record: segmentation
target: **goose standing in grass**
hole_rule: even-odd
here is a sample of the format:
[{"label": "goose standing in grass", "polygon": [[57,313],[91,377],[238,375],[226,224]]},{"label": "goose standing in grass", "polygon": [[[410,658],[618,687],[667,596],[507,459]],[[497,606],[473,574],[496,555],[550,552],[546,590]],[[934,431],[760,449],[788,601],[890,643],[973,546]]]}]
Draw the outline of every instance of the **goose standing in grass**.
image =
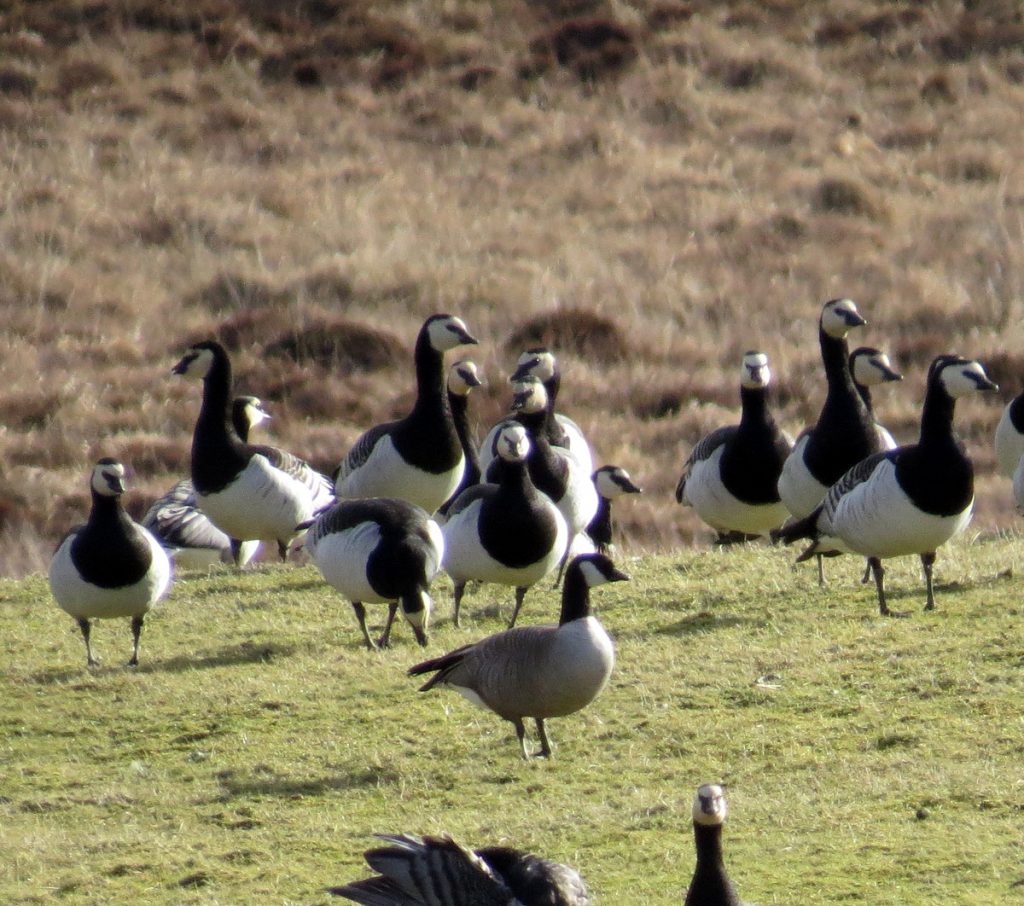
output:
[{"label": "goose standing in grass", "polygon": [[459,493],[467,488],[480,482],[482,475],[477,446],[469,420],[468,405],[468,398],[472,390],[484,384],[475,363],[469,360],[462,360],[453,364],[449,371],[447,382],[447,395],[455,427],[465,458],[465,465],[462,478],[456,490],[438,510],[439,514],[444,515]]},{"label": "goose standing in grass", "polygon": [[237,565],[241,555],[241,542],[252,540],[276,541],[281,559],[286,559],[289,544],[297,536],[296,527],[334,500],[330,481],[297,457],[271,446],[250,444],[239,437],[231,422],[232,374],[230,360],[224,346],[214,341],[205,341],[191,347],[174,368],[172,373],[203,380],[203,398],[192,441],[191,476],[199,507],[215,526],[231,537]]},{"label": "goose standing in grass", "polygon": [[823,502],[805,518],[786,525],[772,536],[787,543],[806,538],[812,542],[797,560],[832,552],[856,552],[868,557],[876,584],[881,615],[903,616],[888,609],[884,589],[882,559],[911,554],[920,554],[926,581],[926,611],[934,608],[932,572],[936,549],[965,528],[972,515],[974,499],[973,465],[951,429],[956,399],[967,394],[998,389],[978,362],[953,355],[937,356],[929,370],[918,443],[871,455],[857,464],[829,489]]},{"label": "goose standing in grass", "polygon": [[726,544],[756,538],[781,525],[788,515],[778,491],[779,479],[783,465],[793,446],[777,425],[768,405],[770,374],[767,355],[752,351],[743,355],[740,379],[741,416],[739,424],[718,428],[700,440],[685,463],[675,493],[678,503],[694,508],[700,518],[718,532],[717,544]]},{"label": "goose standing in grass", "polygon": [[420,329],[414,350],[417,396],[411,412],[400,420],[376,425],[359,437],[335,473],[336,494],[340,498],[376,497],[395,497],[409,501],[433,514],[452,494],[462,480],[465,459],[447,395],[443,361],[444,352],[461,345],[477,343],[462,320],[449,314],[437,314],[428,318]]},{"label": "goose standing in grass", "polygon": [[[584,474],[592,474],[594,469],[591,448],[580,428],[570,417],[555,411],[556,404],[561,385],[561,373],[557,360],[551,351],[541,346],[525,351],[518,360],[516,368],[509,379],[513,384],[533,376],[543,383],[546,392],[549,416],[544,429],[550,443],[556,447],[566,449],[574,456]],[[501,421],[491,429],[480,448],[481,467],[485,470],[495,456],[493,443]]]},{"label": "goose standing in grass", "polygon": [[517,589],[515,607],[509,626],[514,626],[528,588],[540,580],[562,560],[568,543],[568,533],[564,517],[548,496],[537,490],[530,477],[526,462],[531,445],[526,428],[511,421],[501,429],[496,440],[498,455],[504,466],[498,482],[478,484],[465,490],[453,503],[442,528],[445,544],[443,566],[454,582],[454,623],[460,626],[460,608],[466,585],[471,580],[511,585]]},{"label": "goose standing in grass", "polygon": [[446,835],[418,837],[406,834],[377,836],[388,844],[365,851],[366,862],[378,876],[328,889],[330,893],[367,906],[551,906],[588,906],[590,900],[585,884],[576,870],[568,866],[508,847],[498,846],[470,850]]},{"label": "goose standing in grass", "polygon": [[1024,453],[1024,391],[1004,407],[995,431],[995,451],[998,470],[1001,475],[1012,478]]},{"label": "goose standing in grass", "polygon": [[856,388],[874,422],[879,445],[879,451],[893,449],[898,445],[891,433],[876,420],[870,388],[888,382],[903,381],[903,375],[893,367],[889,358],[885,353],[875,348],[863,346],[852,351],[849,358],[849,368]]},{"label": "goose standing in grass", "polygon": [[734,886],[726,871],[722,851],[722,829],[728,811],[723,788],[716,784],[704,784],[697,789],[692,809],[696,855],[696,867],[684,901],[684,906],[741,906],[741,902]]},{"label": "goose standing in grass", "polygon": [[[155,535],[178,568],[197,569],[207,568],[219,562],[228,563],[235,562],[235,549],[238,551],[237,566],[245,566],[259,551],[260,542],[256,540],[232,543],[232,539],[214,525],[199,508],[195,490],[191,479],[183,479],[153,503],[140,523]],[[234,429],[243,442],[249,441],[249,431],[271,417],[256,396],[238,396],[233,400],[231,417]]]},{"label": "goose standing in grass", "polygon": [[[391,629],[400,601],[404,618],[409,622],[420,645],[426,645],[431,605],[429,586],[440,568],[444,546],[440,528],[421,507],[396,498],[368,498],[337,502],[311,522],[301,526],[309,529],[305,546],[326,581],[350,600],[368,648],[389,647]],[[389,611],[384,632],[376,644],[367,631],[365,603],[389,603]]]},{"label": "goose standing in grass", "polygon": [[550,757],[551,749],[544,720],[576,713],[593,701],[606,686],[614,665],[614,645],[590,607],[590,589],[601,584],[629,579],[603,554],[577,556],[568,566],[564,579],[560,620],[558,626],[532,626],[509,629],[409,668],[409,675],[434,674],[418,691],[425,692],[437,686],[450,686],[475,704],[489,709],[514,725],[523,758],[528,758],[523,718],[534,718],[541,746],[538,756]]},{"label": "goose standing in grass", "polygon": [[139,644],[145,616],[167,590],[171,574],[170,559],[153,535],[129,517],[122,506],[121,497],[125,490],[125,467],[114,458],[102,458],[93,467],[90,481],[92,504],[87,523],[72,529],[61,542],[49,565],[49,585],[58,605],[78,622],[85,644],[88,666],[99,663],[91,651],[90,620],[130,617],[134,648],[128,666],[138,665]]},{"label": "goose standing in grass", "polygon": [[[852,329],[867,324],[851,299],[832,299],[824,305],[819,320],[819,341],[827,384],[826,398],[815,426],[801,433],[783,466],[778,485],[779,494],[789,513],[798,518],[806,516],[819,504],[827,491],[847,470],[865,457],[880,450],[874,419],[857,391],[850,372],[847,334]],[[825,584],[821,557],[817,560],[819,585]]]},{"label": "goose standing in grass", "polygon": [[594,544],[598,552],[607,554],[613,546],[612,502],[621,496],[642,493],[642,488],[635,484],[626,469],[613,465],[603,465],[592,474],[592,479],[598,494],[598,507],[595,515],[586,528],[586,534]]}]

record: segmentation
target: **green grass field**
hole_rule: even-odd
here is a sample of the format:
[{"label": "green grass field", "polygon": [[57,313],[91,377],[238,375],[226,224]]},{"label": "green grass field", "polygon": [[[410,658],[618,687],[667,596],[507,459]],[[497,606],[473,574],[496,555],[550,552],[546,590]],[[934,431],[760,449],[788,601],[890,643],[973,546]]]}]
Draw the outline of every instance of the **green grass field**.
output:
[{"label": "green grass field", "polygon": [[[105,664],[90,672],[76,626],[53,603],[44,578],[0,582],[0,628],[4,681],[0,759],[0,903],[325,904],[325,886],[365,875],[361,854],[374,832],[450,832],[468,844],[508,843],[576,864],[600,904],[679,904],[693,868],[690,802],[700,781],[726,781],[731,811],[725,838],[727,864],[744,898],[758,904],[984,904],[1024,901],[1024,858],[1021,854],[1024,736],[1019,537],[964,541],[939,554],[937,612],[925,615],[919,569],[911,558],[890,562],[891,603],[915,612],[905,621],[878,617],[873,587],[859,585],[861,563],[853,558],[829,562],[830,585],[819,590],[812,568],[791,568],[792,551],[763,548],[622,559],[633,581],[594,590],[594,601],[617,644],[618,664],[609,689],[583,713],[549,723],[555,758],[522,762],[511,726],[447,690],[420,696],[404,669],[424,656],[404,624],[397,625],[390,652],[364,651],[351,609],[308,567],[263,566],[247,573],[182,576],[146,625],[139,669],[124,668],[131,644],[127,620],[98,623],[93,646]],[[499,629],[511,603],[511,591],[488,585],[467,594],[464,629],[450,625],[450,584],[437,581],[430,655]],[[528,594],[522,623],[554,620],[558,594],[546,586]]]}]

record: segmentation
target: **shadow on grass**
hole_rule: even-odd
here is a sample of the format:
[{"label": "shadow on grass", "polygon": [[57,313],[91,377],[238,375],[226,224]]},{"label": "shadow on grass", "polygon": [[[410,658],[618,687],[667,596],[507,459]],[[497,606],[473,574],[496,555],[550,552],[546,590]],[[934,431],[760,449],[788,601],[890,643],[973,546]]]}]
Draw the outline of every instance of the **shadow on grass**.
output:
[{"label": "shadow on grass", "polygon": [[380,768],[363,768],[348,774],[344,773],[310,778],[286,777],[260,772],[250,776],[239,777],[233,772],[225,772],[218,777],[222,791],[212,801],[223,802],[236,798],[246,798],[264,796],[295,798],[320,795],[326,792],[340,791],[396,785],[402,779],[398,772]]},{"label": "shadow on grass", "polygon": [[[741,626],[748,626],[754,628],[763,628],[768,625],[766,620],[745,618],[731,613],[717,614],[705,611],[689,615],[674,623],[655,630],[656,634],[682,636]],[[640,635],[647,635],[646,631]]]},{"label": "shadow on grass", "polygon": [[163,672],[174,673],[192,670],[270,662],[278,658],[291,656],[295,650],[295,646],[276,644],[255,644],[251,642],[244,642],[240,644],[224,647],[216,651],[191,655],[179,655],[165,660],[143,661],[137,669],[142,673],[150,673]]}]

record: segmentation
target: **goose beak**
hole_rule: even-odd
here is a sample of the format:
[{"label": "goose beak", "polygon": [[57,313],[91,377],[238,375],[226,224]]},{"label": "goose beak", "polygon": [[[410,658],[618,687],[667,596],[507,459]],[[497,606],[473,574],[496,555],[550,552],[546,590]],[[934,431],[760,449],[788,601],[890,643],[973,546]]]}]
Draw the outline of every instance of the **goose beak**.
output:
[{"label": "goose beak", "polygon": [[622,571],[617,568],[613,568],[608,574],[607,578],[609,582],[628,581],[631,579],[630,575]]},{"label": "goose beak", "polygon": [[456,332],[460,340],[462,345],[478,345],[479,341],[474,337],[465,329],[459,328]]},{"label": "goose beak", "polygon": [[998,391],[999,385],[987,378],[979,378],[981,377],[975,379],[979,391]]},{"label": "goose beak", "polygon": [[843,319],[850,329],[857,327],[866,326],[868,322],[857,311],[842,310],[841,313]]}]

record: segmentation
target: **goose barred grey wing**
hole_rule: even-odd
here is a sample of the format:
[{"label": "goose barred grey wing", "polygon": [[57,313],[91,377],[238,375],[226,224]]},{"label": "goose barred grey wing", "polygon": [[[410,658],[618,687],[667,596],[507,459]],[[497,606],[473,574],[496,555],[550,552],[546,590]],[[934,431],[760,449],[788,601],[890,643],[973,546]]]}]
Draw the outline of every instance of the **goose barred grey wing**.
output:
[{"label": "goose barred grey wing", "polygon": [[692,450],[683,467],[683,471],[675,490],[675,495],[677,502],[682,502],[685,490],[685,485],[694,465],[707,459],[720,447],[726,443],[737,432],[737,426],[725,426],[717,429],[704,436]]},{"label": "goose barred grey wing", "polygon": [[333,475],[335,485],[340,485],[348,475],[366,463],[374,447],[380,438],[390,432],[395,422],[378,424],[364,432],[356,441]]},{"label": "goose barred grey wing", "polygon": [[151,531],[164,547],[172,550],[176,548],[222,550],[230,546],[230,538],[212,523],[199,509],[194,487],[191,481],[186,479],[178,482],[165,494],[154,502],[140,523]]},{"label": "goose barred grey wing", "polygon": [[856,487],[869,479],[879,464],[886,460],[895,460],[895,451],[886,451],[873,454],[863,459],[849,469],[830,487],[822,503],[822,517],[830,524],[840,500]]},{"label": "goose barred grey wing", "polygon": [[333,501],[334,491],[333,484],[327,477],[311,467],[308,463],[292,454],[275,447],[263,445],[255,445],[252,450],[265,457],[273,465],[301,483],[309,490],[313,497],[314,510],[318,510]]}]

